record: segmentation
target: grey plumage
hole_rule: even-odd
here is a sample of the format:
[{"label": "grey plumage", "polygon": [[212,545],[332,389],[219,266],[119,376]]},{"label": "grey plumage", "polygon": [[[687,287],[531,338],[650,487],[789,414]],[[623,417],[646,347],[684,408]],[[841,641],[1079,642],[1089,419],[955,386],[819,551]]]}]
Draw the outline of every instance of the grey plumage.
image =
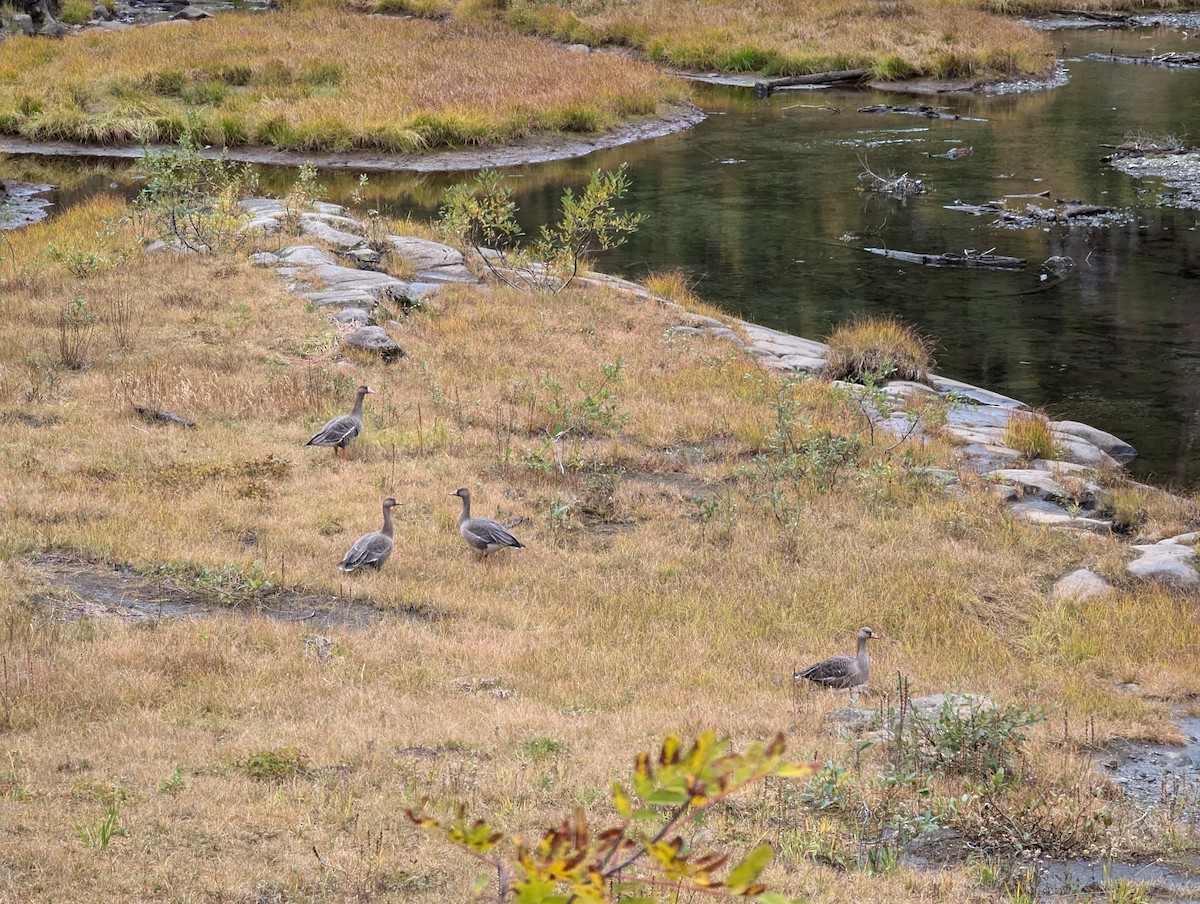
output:
[{"label": "grey plumage", "polygon": [[793,673],[794,680],[806,679],[823,686],[837,688],[846,688],[857,687],[868,682],[871,662],[867,649],[867,641],[879,638],[869,627],[862,627],[857,634],[857,656],[841,655],[832,657],[816,663]]},{"label": "grey plumage", "polygon": [[462,509],[458,520],[460,532],[464,539],[471,547],[485,555],[503,548],[525,548],[523,544],[502,524],[492,519],[470,517],[470,490],[464,487],[451,494],[462,498]]},{"label": "grey plumage", "polygon": [[342,457],[346,457],[346,447],[356,439],[364,428],[362,406],[365,395],[374,392],[364,385],[358,388],[354,407],[349,414],[336,417],[327,422],[306,444],[310,446],[333,446],[335,458],[340,448]]},{"label": "grey plumage", "polygon": [[389,497],[382,502],[383,524],[381,530],[363,535],[352,546],[338,566],[342,571],[351,572],[361,568],[369,568],[380,569],[389,558],[394,548],[392,515],[390,509],[399,504],[394,497]]}]

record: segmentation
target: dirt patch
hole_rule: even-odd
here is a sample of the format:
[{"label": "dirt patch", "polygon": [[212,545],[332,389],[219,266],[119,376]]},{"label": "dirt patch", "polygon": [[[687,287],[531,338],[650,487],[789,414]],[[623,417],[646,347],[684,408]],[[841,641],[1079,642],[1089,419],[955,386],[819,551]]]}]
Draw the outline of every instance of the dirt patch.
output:
[{"label": "dirt patch", "polygon": [[34,593],[32,602],[65,619],[114,619],[134,623],[173,618],[197,618],[231,612],[248,618],[259,617],[288,622],[302,622],[315,628],[368,628],[392,617],[427,620],[442,618],[445,614],[408,602],[386,610],[370,599],[348,599],[274,587],[252,592],[236,593],[196,589],[181,581],[158,579],[142,575],[127,566],[99,564],[68,554],[42,554],[19,563],[25,571],[46,585]]},{"label": "dirt patch", "polygon": [[[256,147],[222,149],[206,148],[201,155],[213,159],[223,157],[233,161],[282,166],[309,164],[322,168],[368,171],[410,171],[419,172],[464,171],[515,166],[581,157],[596,151],[659,137],[691,128],[703,120],[706,116],[699,108],[689,104],[674,108],[661,118],[628,122],[597,136],[548,136],[505,147],[438,151],[416,154],[361,153],[307,153]],[[120,146],[112,147],[56,142],[36,142],[4,136],[0,141],[0,151],[48,156],[83,156],[134,159],[143,157],[148,149],[143,146]],[[168,146],[150,146],[149,150],[168,151]]]}]

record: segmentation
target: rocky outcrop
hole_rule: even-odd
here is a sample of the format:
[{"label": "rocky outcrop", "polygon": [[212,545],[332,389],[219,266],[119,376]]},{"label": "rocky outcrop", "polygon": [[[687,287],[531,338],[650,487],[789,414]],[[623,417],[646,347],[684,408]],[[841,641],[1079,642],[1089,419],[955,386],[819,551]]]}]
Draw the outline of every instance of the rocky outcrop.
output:
[{"label": "rocky outcrop", "polygon": [[1140,544],[1133,547],[1140,555],[1126,565],[1126,572],[1134,578],[1180,590],[1196,590],[1200,585],[1200,572],[1196,571],[1197,555],[1195,549],[1190,545],[1196,541],[1198,534],[1193,533],[1166,539],[1154,544]]}]

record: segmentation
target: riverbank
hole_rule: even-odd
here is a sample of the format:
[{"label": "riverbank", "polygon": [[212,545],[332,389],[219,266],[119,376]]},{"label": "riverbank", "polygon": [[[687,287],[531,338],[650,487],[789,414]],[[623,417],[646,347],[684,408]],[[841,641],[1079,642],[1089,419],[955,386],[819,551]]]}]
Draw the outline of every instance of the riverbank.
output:
[{"label": "riverbank", "polygon": [[[826,718],[846,695],[792,693],[792,667],[845,649],[863,622],[893,640],[875,650],[880,687],[904,673],[917,693],[970,690],[1022,708],[1057,704],[1054,724],[1032,728],[1018,794],[1035,794],[1068,812],[1093,744],[1115,737],[1174,738],[1168,710],[1198,692],[1194,603],[1186,594],[1128,574],[1129,543],[1176,537],[1196,520],[1192,504],[1106,476],[1104,489],[1132,512],[1129,535],[1038,528],[1015,519],[989,484],[955,463],[956,445],[940,432],[903,444],[873,421],[853,390],[817,379],[783,383],[738,345],[776,340],[731,322],[716,336],[679,278],[647,279],[659,301],[602,279],[550,296],[443,277],[454,261],[413,256],[428,227],[388,222],[363,231],[406,237],[379,272],[356,270],[372,286],[437,282],[436,293],[379,292],[375,320],[404,351],[390,360],[345,345],[351,331],[309,294],[346,258],[337,233],[360,229],[326,206],[283,212],[235,255],[141,254],[132,225],[105,231],[129,211],[101,198],[15,234],[1,273],[0,417],[5,429],[0,604],[9,625],[3,739],[12,765],[5,771],[4,882],[24,901],[85,901],[171,888],[172,894],[322,900],[368,888],[376,901],[442,901],[469,886],[472,867],[417,833],[400,814],[423,797],[457,800],[525,837],[561,818],[564,800],[589,803],[650,736],[707,728],[745,740],[786,728],[795,751],[851,764]],[[751,832],[778,850],[766,880],[789,894],[875,900],[975,900],[984,890],[977,869],[844,871],[821,864],[818,845],[855,857],[836,810],[817,810],[782,788],[787,814],[773,795],[721,810],[706,825],[712,842],[738,849]],[[370,597],[381,616],[369,632],[236,617],[133,625],[101,617],[65,624],[46,614],[71,594],[38,576],[51,552],[74,563],[115,563],[240,609],[285,588],[306,601]],[[1142,811],[1112,797],[1103,843],[1144,854],[1191,843],[1188,826],[1156,813],[1152,835]],[[526,548],[481,564],[457,535],[453,488],[471,486],[477,512],[510,521]],[[353,538],[378,526],[380,499],[400,497],[395,556],[379,574],[345,576],[334,566]],[[346,410],[355,385],[369,383],[365,430],[344,462],[302,444],[327,417]],[[1088,599],[1051,598],[1054,581],[1082,565],[1104,575],[1114,591]],[[883,746],[860,751],[850,781],[873,797],[888,754]],[[120,830],[99,847],[85,831],[110,815]],[[196,426],[142,419],[134,405],[182,415]],[[336,262],[278,260],[309,243]],[[957,409],[932,395],[924,404],[930,425]],[[963,778],[937,773],[938,795],[964,794]]]}]

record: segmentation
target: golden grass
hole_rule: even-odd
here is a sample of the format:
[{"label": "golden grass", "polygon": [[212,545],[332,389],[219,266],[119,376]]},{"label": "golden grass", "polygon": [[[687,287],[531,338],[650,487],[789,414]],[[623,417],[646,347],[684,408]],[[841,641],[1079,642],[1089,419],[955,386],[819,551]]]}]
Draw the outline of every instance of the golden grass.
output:
[{"label": "golden grass", "polygon": [[654,115],[662,104],[685,99],[687,87],[644,64],[610,55],[574,55],[494,23],[459,24],[362,16],[327,8],[262,15],[226,14],[187,28],[140,28],[121,33],[92,32],[54,43],[20,37],[0,44],[0,130],[34,140],[65,140],[104,144],[174,141],[188,133],[201,142],[229,146],[255,144],[301,151],[371,149],[394,151],[509,142],[548,132],[594,132],[629,117]]},{"label": "golden grass", "polygon": [[1022,453],[1029,460],[1043,459],[1052,460],[1062,458],[1062,451],[1057,446],[1049,418],[1041,411],[1015,411],[1005,427],[1003,445]]},{"label": "golden grass", "polygon": [[890,379],[925,381],[932,363],[928,342],[911,328],[902,323],[894,316],[860,318],[837,327],[827,340],[829,347],[824,375],[830,379],[860,382],[869,377],[879,381]]},{"label": "golden grass", "polygon": [[598,4],[583,0],[513,0],[503,15],[520,29],[565,40],[595,44],[615,42],[646,50],[654,60],[681,68],[760,72],[781,75],[866,67],[879,78],[936,77],[1041,73],[1049,68],[1051,44],[1044,36],[960,0],[763,0],[751,3],[698,0],[637,0],[631,3]]},{"label": "golden grass", "polygon": [[[102,199],[14,235],[0,275],[0,655],[5,665],[0,693],[0,897],[22,902],[119,900],[439,902],[463,897],[474,867],[413,831],[401,811],[422,798],[461,799],[506,830],[531,833],[577,802],[596,808],[612,776],[662,733],[710,728],[744,741],[786,728],[798,756],[844,757],[822,718],[847,698],[823,691],[792,697],[791,668],[847,647],[863,622],[891,638],[876,651],[877,683],[888,688],[896,671],[911,677],[914,694],[962,689],[1062,707],[1031,752],[1078,775],[1088,718],[1099,736],[1165,734],[1168,707],[1200,691],[1200,632],[1191,600],[1131,585],[1107,600],[1051,605],[1044,594],[1055,577],[1079,565],[1121,561],[1119,540],[1038,530],[1009,519],[982,485],[954,496],[905,471],[899,455],[868,443],[856,407],[817,380],[782,389],[747,356],[714,339],[667,337],[670,311],[595,288],[548,297],[455,287],[393,329],[409,356],[390,366],[364,359],[339,367],[331,325],[267,273],[232,259],[136,256],[83,280],[39,254],[47,242],[82,245],[121,204]],[[223,582],[235,599],[266,579],[317,596],[371,596],[390,617],[368,631],[224,616],[143,625],[50,619],[31,554],[53,550],[124,564],[180,581]],[[766,880],[816,901],[972,901],[984,894],[970,870],[875,877],[834,872],[807,860],[768,792],[715,812],[706,824],[715,841],[742,849],[763,838],[781,850]],[[831,432],[859,437],[859,457],[830,488],[810,477],[779,486],[753,460],[771,450],[780,394],[800,407],[792,428],[799,443]],[[566,438],[560,475],[544,445],[554,403],[571,404],[619,357],[625,378],[614,386],[624,425]],[[61,368],[52,313],[80,298],[105,313],[123,291],[142,314],[134,342],[121,345],[107,316],[97,318],[83,369]],[[527,518],[515,531],[529,548],[480,564],[456,534],[454,488],[467,484],[482,514]],[[400,496],[400,546],[382,573],[346,579],[334,566],[353,538],[377,526],[381,498]],[[346,407],[355,383],[368,382],[367,429],[345,464],[302,445],[315,426]],[[136,400],[193,417],[195,430],[144,424],[131,413]],[[126,832],[99,851],[81,841],[115,804]],[[797,503],[791,529],[775,519],[763,498],[773,487]],[[334,639],[325,665],[308,640],[323,632]],[[937,446],[910,451],[917,462],[946,461]],[[110,253],[132,240],[118,229]],[[718,502],[706,518],[696,496]],[[1063,713],[1074,727],[1061,749]],[[489,678],[516,696],[491,695]],[[413,607],[442,617],[409,618]],[[1144,695],[1117,690],[1134,680]]]}]

